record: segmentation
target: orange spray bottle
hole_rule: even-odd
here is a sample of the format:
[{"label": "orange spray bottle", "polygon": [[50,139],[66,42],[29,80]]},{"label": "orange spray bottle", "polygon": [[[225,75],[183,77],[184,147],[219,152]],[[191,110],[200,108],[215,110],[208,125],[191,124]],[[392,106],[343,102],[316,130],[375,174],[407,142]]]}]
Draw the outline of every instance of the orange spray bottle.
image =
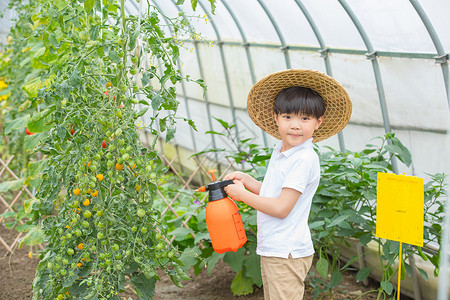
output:
[{"label": "orange spray bottle", "polygon": [[230,184],[234,184],[232,180],[220,181],[215,181],[214,171],[209,171],[214,182],[213,182],[202,188],[198,189],[198,191],[209,191],[209,201],[206,207],[206,223],[214,251],[220,254],[229,251],[235,252],[245,244],[247,240],[243,223],[236,204],[227,195],[224,189],[224,187]]}]

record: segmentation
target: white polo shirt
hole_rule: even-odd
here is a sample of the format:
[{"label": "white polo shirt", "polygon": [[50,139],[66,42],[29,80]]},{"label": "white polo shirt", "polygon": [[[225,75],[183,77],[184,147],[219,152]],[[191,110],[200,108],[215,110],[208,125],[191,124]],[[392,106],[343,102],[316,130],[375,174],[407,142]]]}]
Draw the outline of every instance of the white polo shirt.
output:
[{"label": "white polo shirt", "polygon": [[318,186],[320,178],[320,164],[318,156],[314,150],[311,138],[303,143],[286,151],[280,153],[282,145],[281,141],[275,148],[270,159],[267,171],[260,190],[260,196],[280,198],[282,188],[292,188],[302,193],[289,215],[283,219],[273,217],[257,211],[257,254],[263,256],[286,258],[291,254],[293,258],[306,257],[313,254],[314,250],[310,232],[308,225],[308,221],[312,200]]}]

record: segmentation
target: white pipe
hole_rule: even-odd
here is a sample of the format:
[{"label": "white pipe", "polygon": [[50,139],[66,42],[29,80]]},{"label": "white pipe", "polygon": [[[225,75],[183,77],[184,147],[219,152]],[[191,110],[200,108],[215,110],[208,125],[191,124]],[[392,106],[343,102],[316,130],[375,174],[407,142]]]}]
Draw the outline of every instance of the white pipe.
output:
[{"label": "white pipe", "polygon": [[[449,239],[450,231],[450,203],[449,199],[450,191],[449,179],[450,171],[450,159],[447,155],[446,159],[447,171],[446,173],[447,191],[446,207],[445,210],[444,221],[442,225],[442,233],[441,256],[439,271],[440,269],[439,276],[438,300],[448,300],[448,282],[449,280],[448,275],[449,255],[450,247],[449,249],[450,237]],[[447,135],[447,141],[446,146],[447,150],[443,153],[450,153],[450,111],[447,120],[448,124]]]}]

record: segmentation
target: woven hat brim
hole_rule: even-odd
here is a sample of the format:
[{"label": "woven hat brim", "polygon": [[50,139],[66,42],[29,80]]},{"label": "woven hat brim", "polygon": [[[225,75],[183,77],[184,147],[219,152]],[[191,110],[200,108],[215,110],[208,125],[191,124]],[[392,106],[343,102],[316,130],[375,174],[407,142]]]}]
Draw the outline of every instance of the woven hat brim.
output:
[{"label": "woven hat brim", "polygon": [[350,119],[352,111],[352,103],[348,94],[342,85],[333,78],[320,72],[312,70],[294,69],[296,70],[287,70],[271,74],[257,82],[250,90],[247,101],[247,107],[248,113],[254,123],[266,132],[277,139],[281,139],[274,117],[273,107],[275,99],[279,92],[289,87],[298,86],[309,88],[317,92],[323,99],[326,105],[323,122],[313,135],[313,142],[320,142],[338,133],[346,126]]}]

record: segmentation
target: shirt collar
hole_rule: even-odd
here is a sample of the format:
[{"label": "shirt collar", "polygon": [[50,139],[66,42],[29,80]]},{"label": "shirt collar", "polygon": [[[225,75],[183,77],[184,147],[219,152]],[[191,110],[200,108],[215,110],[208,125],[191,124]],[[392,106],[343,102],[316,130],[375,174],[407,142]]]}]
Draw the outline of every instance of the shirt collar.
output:
[{"label": "shirt collar", "polygon": [[284,155],[285,157],[289,157],[294,153],[298,151],[312,147],[312,142],[313,138],[311,136],[311,138],[307,140],[301,144],[291,148],[291,149],[288,150],[283,152],[280,152],[282,148],[282,141],[279,141],[277,145],[275,147],[275,151],[276,151],[278,155]]}]

